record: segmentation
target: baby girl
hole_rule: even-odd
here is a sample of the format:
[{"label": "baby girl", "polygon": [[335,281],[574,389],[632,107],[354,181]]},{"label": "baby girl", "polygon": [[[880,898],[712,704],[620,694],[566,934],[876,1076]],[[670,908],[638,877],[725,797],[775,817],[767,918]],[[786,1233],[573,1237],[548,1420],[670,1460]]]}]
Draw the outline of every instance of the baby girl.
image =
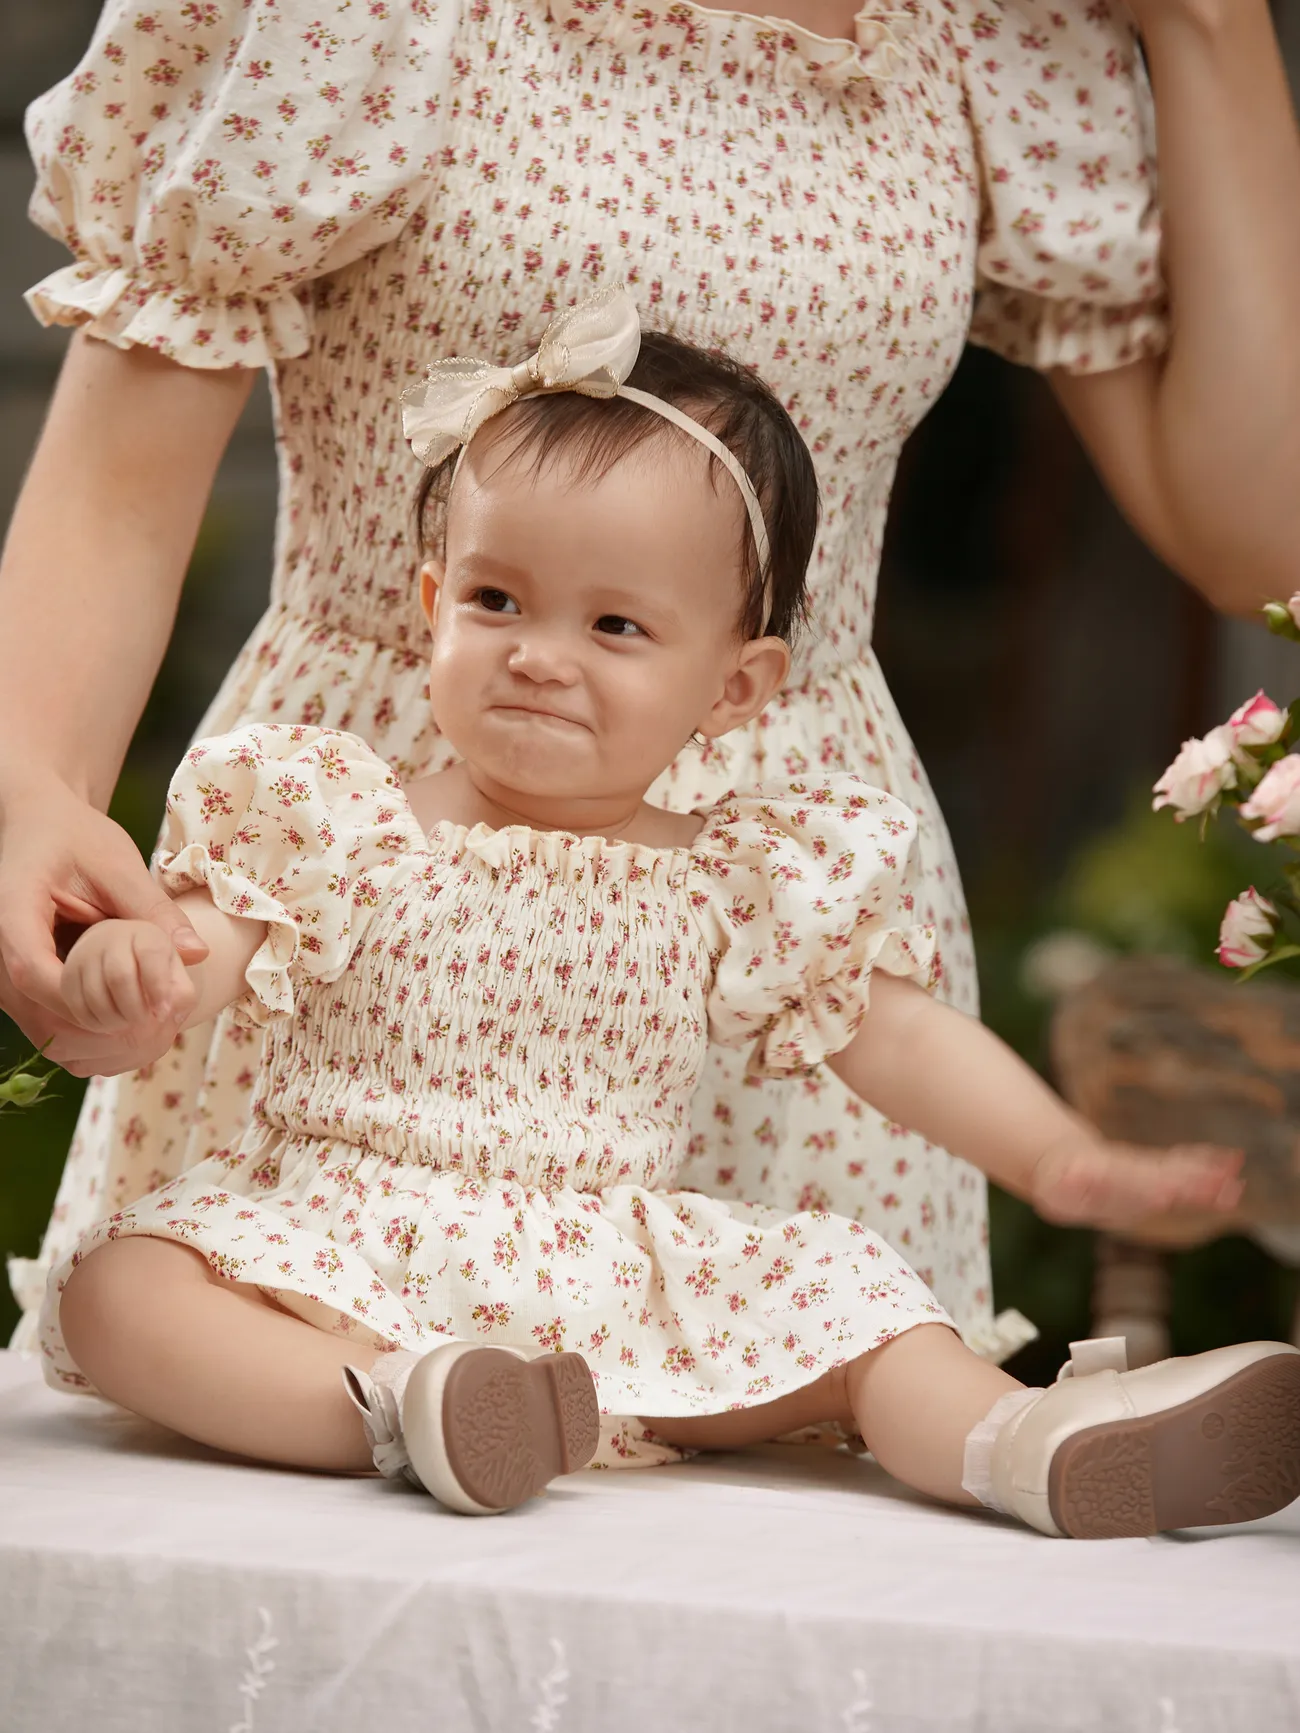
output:
[{"label": "baby girl", "polygon": [[746,1048],[755,1073],[797,1073],[826,1061],[864,1102],[972,1162],[1053,1219],[1120,1223],[1169,1207],[1228,1207],[1237,1197],[1236,1157],[1220,1150],[1134,1151],[1105,1143],[979,1023],[941,1004],[935,933],[915,920],[909,863],[916,821],[895,798],[850,776],[810,776],[683,816],[646,803],[646,791],[692,738],[704,744],[756,718],[785,680],[818,519],[813,467],[794,424],[763,385],[737,366],[664,335],[642,338],[631,297],[615,288],[562,314],[519,367],[442,360],[406,396],[407,435],[427,468],[420,504],[433,718],[461,761],[405,787],[359,738],[308,726],[260,725],[195,746],[173,782],[156,871],[210,947],[189,970],[151,924],[108,920],[85,931],[68,955],[64,991],[75,1020],[136,1067],[227,1006],[269,1030],[254,1119],[239,1142],[99,1225],[51,1280],[41,1330],[49,1378],[66,1388],[95,1390],[198,1441],[251,1458],[328,1471],[403,1474],[455,1511],[498,1513],[587,1461],[652,1463],[828,1424],[861,1436],[888,1472],[937,1499],[1006,1511],[1050,1535],[1132,1535],[1266,1515],[1300,1493],[1300,1352],[1263,1342],[1126,1372],[1121,1342],[1079,1344],[1063,1381],[1031,1391],[968,1349],[920,1278],[872,1231],[816,1209],[789,1215],[673,1190],[708,1041]]}]

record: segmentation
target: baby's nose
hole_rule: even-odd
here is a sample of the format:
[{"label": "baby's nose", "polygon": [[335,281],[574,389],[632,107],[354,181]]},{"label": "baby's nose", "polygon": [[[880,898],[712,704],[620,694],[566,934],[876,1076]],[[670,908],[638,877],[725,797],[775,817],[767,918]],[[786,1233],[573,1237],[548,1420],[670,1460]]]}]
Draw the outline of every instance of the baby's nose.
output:
[{"label": "baby's nose", "polygon": [[551,680],[570,681],[577,676],[578,660],[576,649],[567,633],[532,626],[521,631],[510,657],[509,666],[513,671],[536,681]]}]

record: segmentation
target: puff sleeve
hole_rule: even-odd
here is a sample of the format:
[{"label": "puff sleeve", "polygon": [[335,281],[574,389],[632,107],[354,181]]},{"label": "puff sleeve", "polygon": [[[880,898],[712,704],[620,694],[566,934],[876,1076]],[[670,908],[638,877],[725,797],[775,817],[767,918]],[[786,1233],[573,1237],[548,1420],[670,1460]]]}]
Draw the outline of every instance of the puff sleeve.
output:
[{"label": "puff sleeve", "polygon": [[980,165],[982,222],[971,339],[1018,363],[1083,373],[1106,370],[1164,350],[1167,340],[1167,310],[1161,272],[1152,104],[1134,29],[1119,0],[963,0],[959,29],[967,95]]},{"label": "puff sleeve", "polygon": [[343,974],[389,881],[405,856],[422,844],[423,836],[387,765],[356,736],[304,726],[258,725],[196,743],[171,782],[162,836],[152,864],[155,875],[171,895],[202,886],[224,913],[266,922],[268,934],[247,968],[248,993],[234,1008],[242,1021],[257,1025],[294,1008],[296,986],[305,981],[329,983]]},{"label": "puff sleeve", "polygon": [[435,151],[444,69],[449,69],[457,0],[418,0],[347,7],[308,6],[298,0],[109,0],[78,69],[29,108],[26,133],[38,177],[29,212],[35,223],[68,246],[76,259],[29,290],[31,309],[43,323],[80,325],[120,347],[140,344],[195,367],[257,367],[307,352],[312,332],[310,281],[360,257],[400,231],[411,213]]},{"label": "puff sleeve", "polygon": [[727,1047],[752,1046],[750,1070],[774,1076],[809,1068],[849,1044],[866,1011],[873,967],[931,986],[936,967],[935,931],[915,919],[910,863],[917,821],[898,799],[849,775],[818,782],[760,788],[753,797],[733,798],[715,810],[693,848],[688,885],[691,905],[708,947],[713,977],[707,1000],[710,1036]]}]

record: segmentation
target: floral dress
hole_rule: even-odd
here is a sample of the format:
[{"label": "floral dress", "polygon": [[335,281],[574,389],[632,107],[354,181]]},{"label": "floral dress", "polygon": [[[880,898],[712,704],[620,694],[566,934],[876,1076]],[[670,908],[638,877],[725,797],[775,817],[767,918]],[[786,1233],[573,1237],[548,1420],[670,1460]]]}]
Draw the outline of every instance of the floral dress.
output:
[{"label": "floral dress", "polygon": [[[58,1303],[65,1275],[85,1253],[112,1236],[150,1233],[195,1247],[221,1277],[257,1286],[317,1325],[379,1344],[417,1348],[450,1337],[583,1353],[607,1416],[706,1414],[776,1399],[920,1322],[949,1320],[917,1275],[862,1224],[815,1209],[788,1214],[677,1191],[692,1104],[710,1039],[743,1052],[754,1075],[799,1076],[849,1042],[864,1016],[873,967],[931,984],[935,934],[917,921],[908,870],[916,824],[900,801],[847,775],[777,786],[714,808],[690,847],[658,848],[554,832],[438,824],[426,839],[386,763],[354,735],[271,724],[197,744],[173,782],[157,872],[172,893],[203,885],[224,912],[268,925],[235,1015],[268,1031],[250,1125],[236,1143],[96,1227],[50,1282],[41,1331],[51,1380],[86,1388],[59,1332]],[[604,1433],[605,1461],[663,1461],[669,1454],[634,1421],[614,1418]]]},{"label": "floral dress", "polygon": [[[31,291],[36,314],[202,367],[270,367],[280,448],[281,513],[270,607],[201,726],[210,735],[260,717],[357,731],[404,777],[440,769],[450,756],[429,722],[409,504],[419,474],[400,436],[398,392],[435,357],[464,352],[512,362],[557,309],[617,275],[626,278],[648,323],[727,350],[756,367],[789,407],[812,449],[825,508],[811,574],[815,616],[785,690],[752,726],[676,764],[654,795],[685,812],[769,778],[856,772],[897,793],[917,815],[918,911],[938,934],[938,992],[973,1011],[976,973],[957,871],[943,822],[870,647],[874,588],[895,463],[904,440],[943,388],[969,335],[1033,366],[1103,370],[1159,349],[1164,329],[1146,91],[1124,9],[1066,0],[917,0],[859,14],[855,42],[828,42],[801,28],[673,0],[389,0],[338,8],[291,0],[109,0],[82,65],[30,111],[37,222],[69,245],[75,260]],[[825,1069],[793,1080],[758,1075],[717,1044],[705,1064],[681,1177],[710,1195],[832,1211],[870,1225],[922,1274],[976,1348],[1000,1355],[1024,1336],[993,1321],[983,1177],[860,1105]],[[258,1068],[260,1032],[227,1017],[214,1031],[190,1031],[148,1072],[91,1085],[40,1260],[14,1265],[15,1289],[30,1308],[85,1228],[238,1138]]]}]

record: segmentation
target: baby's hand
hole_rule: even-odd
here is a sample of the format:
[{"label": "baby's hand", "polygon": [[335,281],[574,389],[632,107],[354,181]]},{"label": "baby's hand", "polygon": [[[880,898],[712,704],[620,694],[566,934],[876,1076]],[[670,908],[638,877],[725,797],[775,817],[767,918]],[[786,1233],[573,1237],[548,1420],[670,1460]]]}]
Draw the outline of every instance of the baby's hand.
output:
[{"label": "baby's hand", "polygon": [[1184,1145],[1161,1151],[1107,1141],[1082,1131],[1049,1147],[1036,1163],[1029,1198],[1037,1212],[1051,1222],[1117,1229],[1134,1226],[1148,1218],[1188,1212],[1229,1212],[1242,1198],[1242,1152],[1208,1145]]},{"label": "baby's hand", "polygon": [[168,1045],[197,1003],[197,988],[178,955],[171,939],[149,921],[105,919],[86,929],[71,948],[64,967],[61,986],[70,1019],[81,1028],[98,1035],[122,1033],[153,1046],[149,1036],[163,1028],[169,1028]]}]

